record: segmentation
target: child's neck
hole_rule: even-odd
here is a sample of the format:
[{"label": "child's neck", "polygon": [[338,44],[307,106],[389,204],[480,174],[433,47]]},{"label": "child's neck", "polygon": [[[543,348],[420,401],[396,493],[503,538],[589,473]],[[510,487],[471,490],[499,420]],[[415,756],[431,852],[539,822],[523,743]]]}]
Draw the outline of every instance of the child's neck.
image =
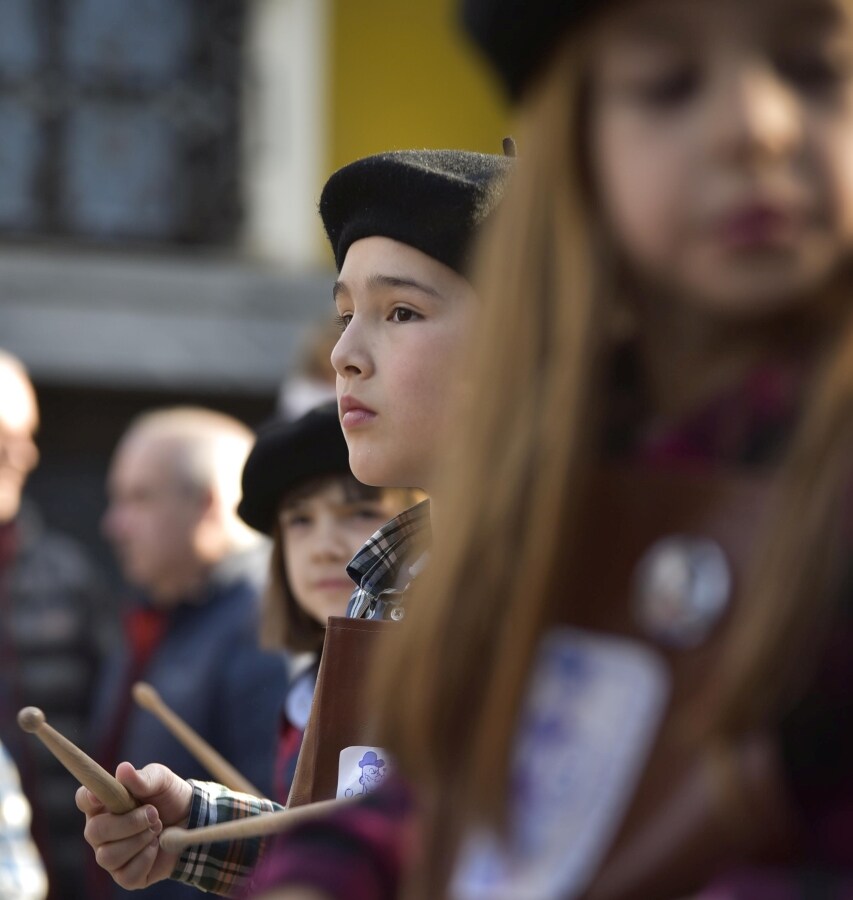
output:
[{"label": "child's neck", "polygon": [[738,322],[726,322],[708,314],[676,303],[651,306],[644,311],[639,329],[639,355],[652,416],[675,419],[698,408],[721,392],[737,384],[759,362],[780,354],[787,342],[780,339],[780,331],[764,323],[751,325]]}]

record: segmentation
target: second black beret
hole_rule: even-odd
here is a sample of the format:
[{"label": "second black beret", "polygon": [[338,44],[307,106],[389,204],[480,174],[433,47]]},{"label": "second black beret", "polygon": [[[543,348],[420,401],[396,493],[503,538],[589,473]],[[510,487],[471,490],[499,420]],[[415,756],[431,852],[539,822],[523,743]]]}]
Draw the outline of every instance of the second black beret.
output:
[{"label": "second black beret", "polygon": [[254,446],[245,463],[242,475],[242,497],[236,511],[244,522],[254,529],[266,534],[272,534],[281,500],[291,490],[308,479],[330,474],[349,473],[348,450],[339,420],[336,402],[331,402],[313,409],[295,421],[276,421],[260,429]]}]

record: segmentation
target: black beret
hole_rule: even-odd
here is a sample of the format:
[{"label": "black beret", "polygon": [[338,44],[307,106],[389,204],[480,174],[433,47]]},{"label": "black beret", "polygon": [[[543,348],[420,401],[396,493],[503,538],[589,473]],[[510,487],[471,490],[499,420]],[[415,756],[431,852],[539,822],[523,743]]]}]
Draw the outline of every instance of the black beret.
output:
[{"label": "black beret", "polygon": [[460,9],[463,25],[502,79],[511,97],[518,98],[531,78],[537,74],[570,25],[574,25],[601,3],[594,0],[461,0]]},{"label": "black beret", "polygon": [[242,496],[237,511],[242,520],[251,527],[266,534],[273,534],[279,504],[284,495],[305,480],[329,474],[349,473],[348,450],[339,420],[336,402],[330,402],[316,408],[294,421],[275,421],[259,429],[255,443],[245,463],[242,475]]},{"label": "black beret", "polygon": [[473,233],[499,202],[513,160],[503,156],[455,150],[388,151],[356,161],[338,170],[327,181],[320,199],[320,213],[340,271],[350,245],[360,239],[373,236],[388,237],[413,247],[459,272],[467,268],[469,247]]}]

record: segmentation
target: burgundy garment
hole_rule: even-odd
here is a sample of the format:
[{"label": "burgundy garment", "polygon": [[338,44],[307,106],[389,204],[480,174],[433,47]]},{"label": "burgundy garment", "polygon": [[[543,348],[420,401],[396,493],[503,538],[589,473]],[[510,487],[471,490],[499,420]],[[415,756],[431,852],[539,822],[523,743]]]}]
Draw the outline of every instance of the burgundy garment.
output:
[{"label": "burgundy garment", "polygon": [[675,465],[694,465],[707,468],[728,464],[740,467],[764,466],[777,462],[789,436],[801,397],[804,372],[801,364],[776,363],[759,367],[748,375],[743,382],[729,388],[697,410],[677,420],[661,420],[650,422],[634,439],[628,455],[632,461],[662,466]]},{"label": "burgundy garment", "polygon": [[20,544],[20,539],[16,524],[13,520],[12,522],[0,523],[0,573],[10,566],[17,556]]},{"label": "burgundy garment", "polygon": [[393,900],[398,895],[402,875],[418,846],[412,789],[401,778],[392,776],[383,785],[381,789],[316,821],[299,825],[275,840],[267,847],[250,888],[242,897],[248,898],[281,885],[308,885],[338,900]]},{"label": "burgundy garment", "polygon": [[274,777],[274,799],[282,805],[286,805],[295,773],[296,765],[304,734],[304,730],[298,728],[288,721],[286,717],[282,715],[280,731],[276,754]]},{"label": "burgundy garment", "polygon": [[813,868],[756,868],[735,869],[720,877],[693,898],[693,900],[853,900],[853,873],[842,871],[836,872]]},{"label": "burgundy garment", "polygon": [[168,622],[168,613],[148,607],[141,607],[132,608],[124,617],[125,644],[128,649],[129,660],[125,682],[126,689],[122,693],[122,705],[116,717],[111,730],[100,750],[99,756],[103,760],[105,768],[112,773],[121,760],[117,758],[119,745],[133,701],[131,691],[133,684],[138,680],[165,634]]}]

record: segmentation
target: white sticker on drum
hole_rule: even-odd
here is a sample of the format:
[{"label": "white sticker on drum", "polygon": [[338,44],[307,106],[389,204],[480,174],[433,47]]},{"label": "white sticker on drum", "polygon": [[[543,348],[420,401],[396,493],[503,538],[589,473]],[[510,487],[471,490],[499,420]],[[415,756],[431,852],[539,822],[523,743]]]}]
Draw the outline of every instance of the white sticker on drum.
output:
[{"label": "white sticker on drum", "polygon": [[589,884],[612,841],[634,791],[662,717],[671,686],[668,671],[658,655],[635,641],[561,627],[550,632],[542,641],[523,708],[512,768],[510,836],[504,841],[488,831],[475,832],[465,841],[452,884],[451,896],[456,900],[570,900],[582,893]]},{"label": "white sticker on drum", "polygon": [[392,769],[387,755],[381,748],[366,746],[351,746],[341,751],[339,758],[339,769],[336,799],[349,798],[359,795],[371,793],[379,788]]}]

